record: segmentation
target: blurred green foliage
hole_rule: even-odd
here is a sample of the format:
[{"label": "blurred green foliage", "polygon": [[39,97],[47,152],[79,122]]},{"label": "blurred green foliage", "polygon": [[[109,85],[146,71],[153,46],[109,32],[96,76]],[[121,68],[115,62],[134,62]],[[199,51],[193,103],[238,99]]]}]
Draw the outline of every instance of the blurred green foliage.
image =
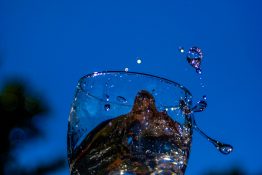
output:
[{"label": "blurred green foliage", "polygon": [[12,81],[5,84],[0,92],[0,136],[1,140],[0,149],[0,174],[20,174],[40,174],[46,174],[49,172],[65,167],[65,162],[64,158],[58,157],[56,161],[50,163],[50,164],[41,166],[29,171],[20,167],[12,167],[12,170],[8,169],[8,164],[12,164],[15,158],[11,156],[12,150],[17,149],[21,142],[24,143],[33,138],[40,137],[42,134],[40,129],[33,122],[35,117],[46,117],[48,113],[48,109],[42,100],[27,89],[25,83],[18,81]]}]

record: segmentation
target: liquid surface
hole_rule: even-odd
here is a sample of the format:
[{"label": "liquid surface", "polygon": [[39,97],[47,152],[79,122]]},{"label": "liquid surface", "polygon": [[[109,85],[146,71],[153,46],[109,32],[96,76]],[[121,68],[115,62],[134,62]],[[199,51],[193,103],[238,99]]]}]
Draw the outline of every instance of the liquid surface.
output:
[{"label": "liquid surface", "polygon": [[[164,112],[157,111],[154,99],[152,95],[146,91],[140,91],[137,95],[132,110],[128,114],[119,116],[101,123],[88,134],[69,160],[71,173],[73,175],[103,175],[107,174],[112,175],[118,175],[122,174],[131,175],[158,175],[156,174],[174,175],[178,174],[183,175],[186,168],[190,150],[192,134],[191,122],[186,120],[186,122],[182,125],[172,119]],[[124,101],[123,98],[119,98],[120,101]]]}]

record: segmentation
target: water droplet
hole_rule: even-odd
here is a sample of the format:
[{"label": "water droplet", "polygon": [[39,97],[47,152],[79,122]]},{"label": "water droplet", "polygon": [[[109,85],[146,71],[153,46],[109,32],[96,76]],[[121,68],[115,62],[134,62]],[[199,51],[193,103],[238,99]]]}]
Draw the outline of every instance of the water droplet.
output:
[{"label": "water droplet", "polygon": [[118,96],[116,97],[117,101],[118,101],[122,103],[127,103],[127,102],[126,98],[125,98],[121,96]]},{"label": "water droplet", "polygon": [[188,52],[187,55],[187,60],[190,65],[195,68],[197,73],[200,74],[202,73],[201,68],[200,69],[202,58],[203,58],[203,54],[200,48],[196,47],[191,47]]},{"label": "water droplet", "polygon": [[141,64],[142,62],[143,61],[139,58],[137,58],[137,64]]},{"label": "water droplet", "polygon": [[197,68],[196,71],[198,74],[202,74],[202,70],[199,68]]},{"label": "water droplet", "polygon": [[231,145],[227,144],[223,144],[217,147],[220,152],[224,154],[228,154],[232,152],[233,151],[233,147]]},{"label": "water droplet", "polygon": [[105,111],[109,111],[111,106],[109,105],[111,104],[105,104],[104,107]]},{"label": "water droplet", "polygon": [[130,69],[126,68],[124,70],[125,72],[129,72],[127,71]]},{"label": "water droplet", "polygon": [[110,96],[107,94],[105,94],[105,98],[108,103]]},{"label": "water droplet", "polygon": [[197,103],[191,110],[194,112],[201,112],[205,110],[207,106],[206,96],[203,96],[201,100],[197,102]]},{"label": "water droplet", "polygon": [[183,47],[180,46],[178,49],[180,53],[184,53],[184,51],[185,51]]}]

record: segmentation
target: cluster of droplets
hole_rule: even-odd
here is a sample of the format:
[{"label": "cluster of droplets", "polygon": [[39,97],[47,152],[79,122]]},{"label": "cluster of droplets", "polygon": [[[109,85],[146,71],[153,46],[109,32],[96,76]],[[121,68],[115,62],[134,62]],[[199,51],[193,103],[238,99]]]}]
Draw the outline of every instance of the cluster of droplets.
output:
[{"label": "cluster of droplets", "polygon": [[[142,62],[142,59],[139,57],[136,58],[136,62],[139,66]],[[126,66],[124,69],[125,72],[128,72],[129,70],[128,66],[127,68]]]}]

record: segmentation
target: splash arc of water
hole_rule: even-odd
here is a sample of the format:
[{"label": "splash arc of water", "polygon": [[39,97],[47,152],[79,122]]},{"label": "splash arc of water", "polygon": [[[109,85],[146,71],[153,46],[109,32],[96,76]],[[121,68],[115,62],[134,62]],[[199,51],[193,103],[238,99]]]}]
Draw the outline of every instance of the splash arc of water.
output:
[{"label": "splash arc of water", "polygon": [[180,102],[179,107],[183,113],[183,114],[188,115],[189,115],[192,117],[192,120],[191,120],[193,128],[198,132],[204,137],[218,149],[221,153],[226,155],[231,153],[233,151],[233,147],[231,145],[220,142],[210,137],[201,130],[198,126],[193,115],[190,115],[191,114],[194,112],[201,112],[205,110],[207,106],[206,96],[203,96],[201,100],[192,108],[190,109],[185,101],[181,99]]},{"label": "splash arc of water", "polygon": [[233,147],[231,145],[223,143],[214,139],[210,137],[201,130],[196,123],[195,119],[194,118],[193,116],[192,123],[193,121],[192,125],[193,123],[193,128],[198,132],[204,137],[218,149],[221,153],[226,155],[231,153],[233,151]]}]

